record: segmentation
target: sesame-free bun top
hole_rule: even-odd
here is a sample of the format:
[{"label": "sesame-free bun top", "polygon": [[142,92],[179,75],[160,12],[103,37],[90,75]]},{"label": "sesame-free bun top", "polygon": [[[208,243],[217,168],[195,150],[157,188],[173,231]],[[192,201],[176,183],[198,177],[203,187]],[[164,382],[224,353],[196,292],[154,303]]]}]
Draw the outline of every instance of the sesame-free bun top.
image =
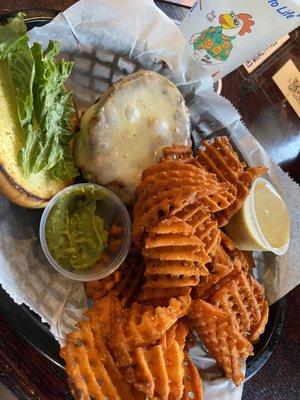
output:
[{"label": "sesame-free bun top", "polygon": [[[11,201],[21,206],[31,208],[43,208],[51,198],[59,191],[71,182],[59,182],[50,178],[46,172],[40,172],[36,174],[31,174],[27,178],[19,164],[18,157],[20,150],[24,146],[22,128],[19,121],[14,87],[9,72],[7,63],[4,61],[0,61],[0,193],[7,197]],[[72,125],[75,131],[77,124],[77,115],[72,115]]]}]

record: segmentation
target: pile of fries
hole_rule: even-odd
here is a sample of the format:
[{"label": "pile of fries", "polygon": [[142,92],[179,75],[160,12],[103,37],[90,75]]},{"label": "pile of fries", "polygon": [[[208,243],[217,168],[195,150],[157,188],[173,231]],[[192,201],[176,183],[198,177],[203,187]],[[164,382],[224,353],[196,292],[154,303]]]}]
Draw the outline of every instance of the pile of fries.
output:
[{"label": "pile of fries", "polygon": [[78,323],[75,331],[68,335],[65,346],[61,350],[61,356],[65,359],[71,390],[76,399],[137,400],[141,399],[174,400],[202,399],[202,384],[200,375],[188,353],[189,343],[188,336],[191,329],[195,331],[226,376],[238,386],[244,378],[241,368],[247,357],[252,354],[254,344],[264,330],[268,317],[268,307],[262,286],[252,276],[253,261],[250,254],[240,251],[221,229],[242,205],[254,180],[267,170],[263,167],[246,168],[232,148],[226,137],[217,137],[212,144],[205,142],[194,158],[190,148],[183,146],[174,146],[166,149],[160,162],[145,170],[137,190],[137,199],[133,215],[133,236],[134,246],[126,261],[114,274],[103,280],[86,284],[87,296],[94,300],[92,308],[86,313],[86,319]]}]

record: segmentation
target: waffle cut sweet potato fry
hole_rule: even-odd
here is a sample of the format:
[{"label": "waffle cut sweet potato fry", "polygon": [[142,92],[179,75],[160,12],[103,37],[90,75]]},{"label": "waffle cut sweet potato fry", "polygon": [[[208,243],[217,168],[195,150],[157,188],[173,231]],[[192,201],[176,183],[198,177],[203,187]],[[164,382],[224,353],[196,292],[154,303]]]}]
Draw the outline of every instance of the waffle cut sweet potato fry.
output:
[{"label": "waffle cut sweet potato fry", "polygon": [[199,204],[195,204],[187,207],[176,214],[176,217],[180,218],[189,225],[193,229],[194,235],[204,243],[204,248],[207,255],[209,256],[218,242],[220,241],[220,237],[221,231],[218,229],[217,222],[201,203]]},{"label": "waffle cut sweet potato fry", "polygon": [[[94,301],[92,306],[85,314],[85,319],[78,323],[75,331],[68,335],[65,346],[61,349],[61,355],[65,360],[71,390],[77,400],[203,400],[202,379],[188,352],[191,342],[198,337],[227,377],[238,386],[244,378],[242,367],[247,357],[252,354],[253,346],[264,330],[268,317],[268,307],[262,287],[252,274],[254,264],[251,255],[238,249],[233,241],[222,231],[222,227],[242,205],[255,178],[265,172],[265,167],[248,168],[239,159],[226,137],[219,137],[211,143],[204,141],[202,148],[194,158],[190,148],[180,145],[165,148],[160,162],[144,171],[137,191],[137,201],[134,207],[132,232],[134,244],[126,260],[115,273],[104,279],[85,284],[87,296]],[[112,232],[113,239],[110,243],[110,250],[119,245],[121,232],[118,226],[114,226]]]},{"label": "waffle cut sweet potato fry", "polygon": [[184,363],[184,372],[185,370],[184,378],[184,392],[181,400],[203,400],[203,395],[202,380],[198,371],[196,367],[191,358],[187,352],[185,352]]},{"label": "waffle cut sweet potato fry", "polygon": [[184,388],[184,377],[185,373],[184,368],[184,353],[185,343],[186,337],[188,333],[188,325],[183,321],[178,321],[175,325],[166,332],[166,340],[164,345],[163,343],[164,353],[170,388],[170,392],[168,400],[176,400],[181,398],[183,394]]},{"label": "waffle cut sweet potato fry", "polygon": [[234,323],[230,314],[202,300],[195,300],[192,304],[189,314],[191,320],[196,331],[210,353],[214,358],[219,366],[224,370],[226,377],[231,378],[237,386],[243,381],[244,377],[241,369],[242,363],[246,360],[248,356],[252,354],[253,348],[251,344],[238,330]]},{"label": "waffle cut sweet potato fry", "polygon": [[[128,309],[124,308],[117,296],[111,293],[95,302],[92,308],[86,312],[86,319],[78,323],[75,331],[67,335],[66,344],[61,350],[60,354],[66,360],[66,368],[72,393],[76,399],[140,400],[144,399],[147,393],[152,396],[157,395],[159,399],[179,400],[183,392],[183,352],[188,329],[186,323],[176,320],[186,314],[189,304],[188,299],[170,301],[169,307],[146,307],[134,304]],[[122,327],[122,332],[129,336],[124,346],[117,328],[124,320],[128,325]]]},{"label": "waffle cut sweet potato fry", "polygon": [[127,368],[126,377],[128,381],[133,383],[135,387],[142,391],[149,399],[172,400],[181,400],[184,389],[184,355],[185,339],[188,332],[188,326],[184,321],[179,321],[166,331],[158,342],[151,346],[136,348],[132,354],[132,365]]},{"label": "waffle cut sweet potato fry", "polygon": [[87,298],[88,298],[94,301],[94,302],[99,300],[115,289],[116,285],[121,281],[122,277],[122,272],[124,263],[119,269],[112,274],[100,280],[91,281],[85,282],[85,291]]},{"label": "waffle cut sweet potato fry", "polygon": [[148,289],[150,288],[142,288],[137,300],[143,304],[155,306],[167,306],[171,298],[177,298],[187,296],[189,296],[193,288],[185,286],[185,287],[158,288]]},{"label": "waffle cut sweet potato fry", "polygon": [[185,222],[176,217],[172,217],[161,222],[155,227],[151,229],[145,241],[145,245],[143,252],[146,262],[146,268],[145,275],[148,279],[143,287],[150,288],[160,288],[188,286],[195,286],[199,280],[199,276],[208,274],[205,265],[210,259],[209,255],[206,251],[204,242],[195,235],[192,228]]},{"label": "waffle cut sweet potato fry", "polygon": [[96,301],[105,296],[112,291],[121,301],[123,306],[126,306],[132,302],[135,301],[145,280],[144,273],[145,268],[144,261],[139,250],[135,247],[133,245],[126,259],[120,267],[112,274],[105,278],[95,281],[85,282],[85,288],[86,294],[89,299]]},{"label": "waffle cut sweet potato fry", "polygon": [[[220,367],[224,369],[226,376],[232,378],[235,384],[239,384],[243,378],[239,367],[242,361],[246,359],[251,351],[251,343],[255,343],[265,328],[268,318],[268,305],[264,297],[264,289],[251,274],[253,260],[236,247],[232,241],[223,233],[221,233],[221,242],[215,247],[211,263],[207,265],[209,273],[193,290],[193,299],[199,299],[193,302],[190,313],[196,328],[197,332],[209,351],[216,360]],[[232,369],[228,362],[229,352],[234,359],[230,359],[232,363]],[[225,338],[228,338],[227,344]]]},{"label": "waffle cut sweet potato fry", "polygon": [[256,167],[246,168],[245,163],[240,161],[238,155],[233,149],[227,137],[225,135],[214,139],[212,144],[207,141],[202,141],[202,149],[199,150],[197,159],[199,162],[206,170],[215,174],[220,182],[228,182],[231,186],[231,191],[235,196],[234,202],[227,208],[216,213],[216,216],[219,222],[219,226],[223,226],[227,224],[230,219],[243,204],[249,192],[249,190],[254,180],[258,177],[265,174],[268,168],[262,166]]},{"label": "waffle cut sweet potato fry", "polygon": [[268,317],[268,305],[264,298],[264,288],[257,282],[253,276],[245,274],[242,270],[233,276],[209,297],[208,302],[231,315],[233,321],[239,332],[251,342],[256,342],[261,334],[264,330]]},{"label": "waffle cut sweet potato fry", "polygon": [[61,348],[60,354],[66,363],[66,371],[68,375],[70,388],[75,399],[82,400],[133,400],[131,399],[143,400],[144,396],[125,380],[126,379],[114,360],[110,351],[107,345],[107,336],[111,330],[112,322],[122,311],[122,307],[115,296],[108,296],[95,303],[94,308],[88,311],[86,320],[79,322],[75,331],[67,335],[65,346]]},{"label": "waffle cut sweet potato fry", "polygon": [[[165,304],[168,294],[172,297],[177,297],[181,295],[180,290],[185,288],[189,289],[197,285],[201,277],[205,277],[209,272],[205,266],[211,260],[210,253],[219,240],[220,232],[217,227],[217,223],[211,219],[209,214],[197,206],[195,209],[189,208],[180,212],[180,217],[174,216],[159,222],[158,225],[150,229],[148,234],[145,239],[145,244],[142,252],[145,258],[146,268],[145,272],[146,280],[141,292],[140,300],[151,302],[156,300],[158,305],[160,291],[163,295],[161,305]],[[161,291],[164,289],[168,291]]]},{"label": "waffle cut sweet potato fry", "polygon": [[123,312],[120,318],[116,319],[113,334],[110,338],[110,344],[119,365],[125,367],[131,364],[131,352],[138,347],[144,347],[154,343],[180,318],[187,314],[191,301],[190,296],[184,296],[177,299],[173,298],[169,300],[168,306],[162,307],[145,306],[141,304],[135,303],[127,310]]},{"label": "waffle cut sweet potato fry", "polygon": [[235,195],[232,191],[232,185],[228,182],[222,182],[217,179],[216,175],[206,171],[192,156],[188,157],[186,153],[192,151],[184,146],[174,146],[164,150],[164,155],[159,164],[150,167],[144,171],[141,181],[137,189],[137,201],[134,208],[133,231],[133,240],[137,246],[141,246],[144,235],[151,227],[156,226],[158,222],[171,216],[179,212],[188,206],[200,202],[208,212],[216,212],[229,207],[235,199]]},{"label": "waffle cut sweet potato fry", "polygon": [[232,275],[239,271],[251,272],[253,265],[253,260],[251,256],[242,251],[237,248],[232,240],[223,232],[219,230],[220,234],[220,241],[216,245],[211,252],[211,262],[205,265],[208,271],[207,275],[200,277],[199,284],[193,288],[193,297],[197,299],[199,298],[204,300],[217,290],[225,279],[230,280]]}]

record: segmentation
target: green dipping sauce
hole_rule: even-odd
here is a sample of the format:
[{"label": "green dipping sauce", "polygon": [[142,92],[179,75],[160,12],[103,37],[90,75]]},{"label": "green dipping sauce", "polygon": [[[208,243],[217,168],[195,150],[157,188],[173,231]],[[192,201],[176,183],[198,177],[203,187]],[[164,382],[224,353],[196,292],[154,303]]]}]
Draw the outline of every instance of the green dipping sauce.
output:
[{"label": "green dipping sauce", "polygon": [[77,187],[61,196],[51,210],[47,218],[45,232],[46,240],[49,251],[58,264],[67,269],[85,269],[94,266],[101,257],[107,244],[108,233],[104,225],[104,221],[97,212],[96,202],[103,199],[107,194],[92,186],[85,185],[81,187]]}]

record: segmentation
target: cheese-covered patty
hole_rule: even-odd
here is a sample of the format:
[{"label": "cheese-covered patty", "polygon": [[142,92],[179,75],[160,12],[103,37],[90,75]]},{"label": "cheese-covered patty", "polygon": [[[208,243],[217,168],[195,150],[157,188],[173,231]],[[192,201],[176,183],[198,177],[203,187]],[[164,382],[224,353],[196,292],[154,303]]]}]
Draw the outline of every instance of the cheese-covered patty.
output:
[{"label": "cheese-covered patty", "polygon": [[170,81],[161,75],[151,71],[139,71],[123,79],[108,89],[96,104],[92,105],[81,118],[80,133],[75,145],[75,157],[78,164],[87,180],[107,186],[120,196],[124,202],[129,203],[134,199],[135,191],[140,179],[143,170],[157,161],[164,147],[174,144],[190,144],[190,124],[188,111],[183,98],[176,86]]}]

